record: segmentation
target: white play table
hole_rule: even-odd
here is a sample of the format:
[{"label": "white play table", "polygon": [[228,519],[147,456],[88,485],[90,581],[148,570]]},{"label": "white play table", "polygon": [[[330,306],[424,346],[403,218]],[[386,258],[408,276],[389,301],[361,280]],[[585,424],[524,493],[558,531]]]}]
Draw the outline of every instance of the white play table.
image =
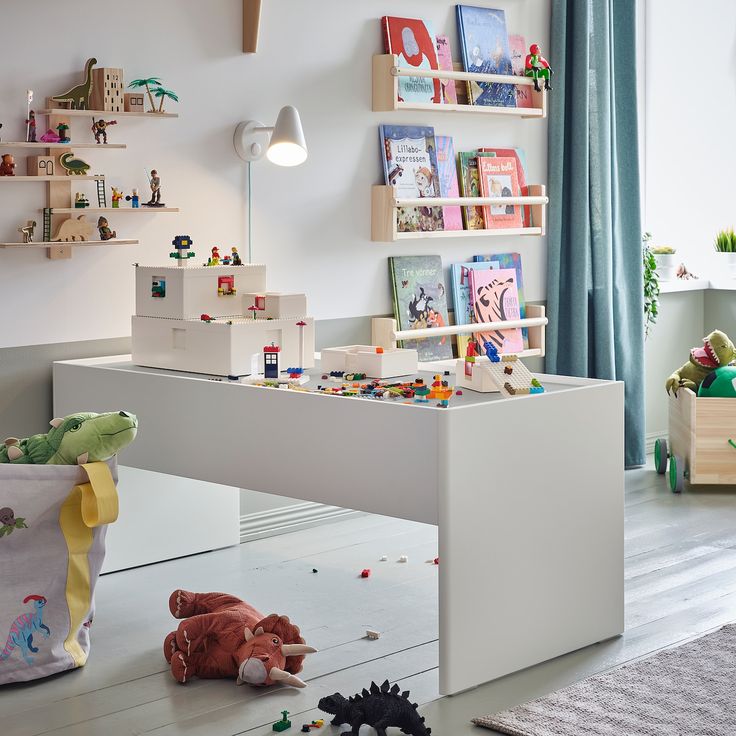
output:
[{"label": "white play table", "polygon": [[197,375],[137,367],[125,355],[54,363],[54,412],[61,416],[83,407],[99,411],[129,409],[140,417],[139,438],[122,454],[123,465],[438,525],[439,533],[440,692],[450,695],[623,632],[623,383],[540,375],[546,394],[509,399],[467,391],[447,408],[337,397],[247,386]]}]

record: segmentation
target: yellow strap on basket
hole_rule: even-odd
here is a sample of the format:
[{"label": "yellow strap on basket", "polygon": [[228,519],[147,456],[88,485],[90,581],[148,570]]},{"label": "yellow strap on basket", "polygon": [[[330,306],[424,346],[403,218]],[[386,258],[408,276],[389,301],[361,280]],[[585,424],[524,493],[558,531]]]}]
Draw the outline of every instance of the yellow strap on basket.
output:
[{"label": "yellow strap on basket", "polygon": [[77,667],[83,666],[87,658],[76,637],[91,606],[91,584],[88,553],[94,541],[93,528],[114,522],[118,516],[118,501],[117,490],[108,465],[103,462],[87,463],[82,466],[87,474],[89,482],[75,486],[63,504],[60,512],[59,523],[68,548],[68,566],[66,596],[70,617],[69,632],[63,647],[72,657]]}]

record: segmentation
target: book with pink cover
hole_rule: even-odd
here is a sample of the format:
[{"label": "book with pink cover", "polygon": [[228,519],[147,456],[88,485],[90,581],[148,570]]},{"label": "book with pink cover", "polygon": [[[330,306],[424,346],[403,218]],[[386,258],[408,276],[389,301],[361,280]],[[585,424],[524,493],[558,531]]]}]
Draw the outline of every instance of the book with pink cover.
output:
[{"label": "book with pink cover", "polygon": [[[444,35],[440,35],[436,37],[437,55],[439,69],[446,71],[454,71],[450,43],[448,37]],[[443,80],[440,80],[442,91],[442,102],[445,104],[457,104],[457,97],[456,84],[454,80]]]},{"label": "book with pink cover", "polygon": [[[520,306],[518,292],[516,268],[506,269],[470,270],[473,321],[477,323],[505,321],[520,319]],[[521,352],[525,347],[521,328],[514,328],[473,334],[480,348],[480,353],[484,353],[483,346],[486,341],[491,342],[498,350],[499,354],[509,354]]]},{"label": "book with pink cover", "polygon": [[[440,197],[459,197],[459,190],[456,161],[453,138],[449,136],[439,136],[435,135]],[[443,212],[444,230],[463,230],[463,220],[461,206],[443,206]]]},{"label": "book with pink cover", "polygon": [[[524,36],[512,34],[508,36],[513,75],[518,76],[525,76],[525,62],[527,51],[526,42]],[[516,85],[516,103],[518,108],[532,108],[533,104],[531,94],[531,87],[526,85]]]},{"label": "book with pink cover", "polygon": [[[518,179],[516,159],[512,157],[490,157],[478,156],[478,168],[480,188],[483,197],[512,197],[521,195]],[[483,216],[486,229],[517,228],[523,228],[522,207],[518,205],[500,205],[483,205]]]}]

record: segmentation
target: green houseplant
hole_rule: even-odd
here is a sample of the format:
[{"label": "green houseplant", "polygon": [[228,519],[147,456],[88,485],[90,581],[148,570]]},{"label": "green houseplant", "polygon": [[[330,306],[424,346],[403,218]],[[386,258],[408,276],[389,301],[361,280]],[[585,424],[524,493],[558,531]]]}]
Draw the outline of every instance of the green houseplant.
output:
[{"label": "green houseplant", "polygon": [[648,336],[658,317],[658,299],[660,291],[657,269],[657,263],[650,244],[652,236],[650,232],[645,232],[642,238],[643,245],[642,250],[643,265],[644,295],[645,335]]},{"label": "green houseplant", "polygon": [[729,273],[732,278],[736,276],[736,234],[732,228],[718,232],[714,241],[714,247],[718,254],[718,259],[724,264],[719,267],[719,272],[722,268]]}]

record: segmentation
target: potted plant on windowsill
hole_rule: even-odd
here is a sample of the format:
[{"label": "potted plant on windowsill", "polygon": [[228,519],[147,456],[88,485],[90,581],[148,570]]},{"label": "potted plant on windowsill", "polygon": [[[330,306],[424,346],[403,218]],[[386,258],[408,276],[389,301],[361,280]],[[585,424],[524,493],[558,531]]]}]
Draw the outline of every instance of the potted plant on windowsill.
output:
[{"label": "potted plant on windowsill", "polygon": [[736,277],[736,234],[732,228],[720,231],[715,238],[714,245],[718,254],[718,258],[721,263],[719,267],[719,272],[727,272],[731,278]]},{"label": "potted plant on windowsill", "polygon": [[676,250],[669,246],[651,246],[650,250],[654,257],[656,262],[656,269],[660,281],[670,281],[675,279],[677,271],[678,265],[676,257]]}]

